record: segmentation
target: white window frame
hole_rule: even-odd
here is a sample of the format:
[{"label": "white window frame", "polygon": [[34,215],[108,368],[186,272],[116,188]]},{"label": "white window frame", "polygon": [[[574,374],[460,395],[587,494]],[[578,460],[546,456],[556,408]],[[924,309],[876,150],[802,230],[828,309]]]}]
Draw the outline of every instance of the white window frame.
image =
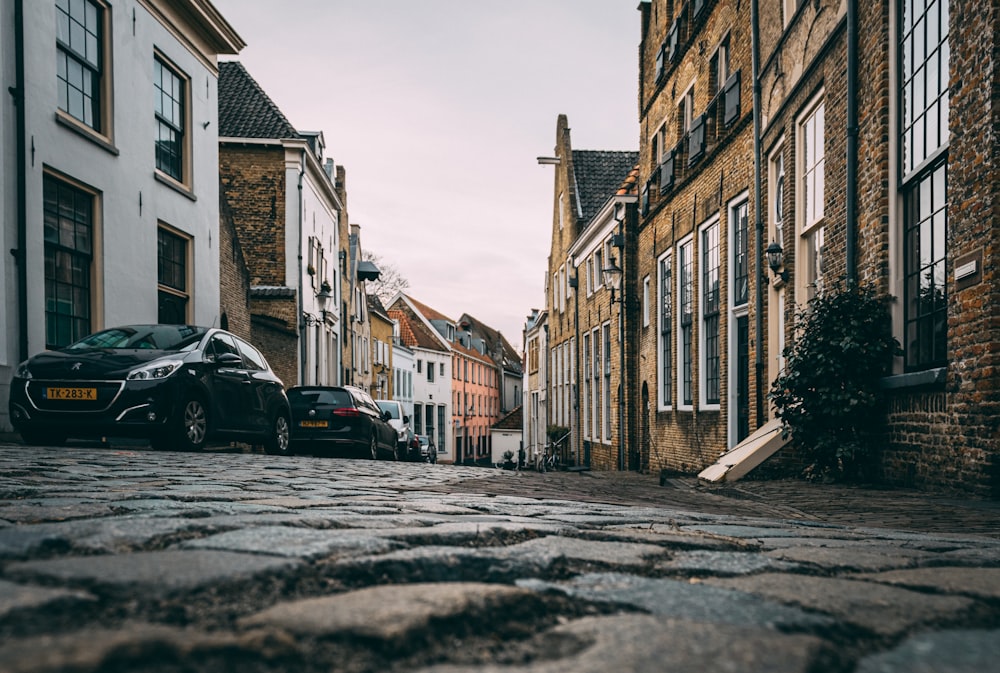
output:
[{"label": "white window frame", "polygon": [[[684,411],[691,411],[694,407],[694,394],[692,390],[692,401],[688,403],[683,402],[684,382],[684,370],[683,347],[682,306],[681,302],[683,295],[682,286],[683,278],[681,249],[690,245],[691,281],[692,321],[692,331],[697,323],[696,316],[698,315],[697,302],[697,263],[694,236],[690,234],[677,243],[677,253],[674,260],[673,272],[675,276],[675,327],[676,333],[674,337],[676,370],[675,375],[676,395],[678,400],[677,409]],[[692,379],[691,385],[694,386],[697,380],[693,369],[698,360],[698,352],[691,353]],[[692,333],[692,346],[696,351],[697,341]]]},{"label": "white window frame", "polygon": [[[671,398],[675,389],[676,383],[676,354],[674,346],[676,339],[676,312],[674,308],[676,276],[673,265],[673,249],[668,249],[657,258],[657,268],[658,288],[663,286],[662,269],[664,259],[670,259],[671,279],[671,308],[670,357],[673,363],[671,367]],[[656,339],[657,347],[656,355],[657,369],[657,411],[666,411],[672,409],[672,399],[664,400],[663,389],[663,369],[661,360],[663,351],[663,325],[664,315],[662,303],[663,297],[657,296],[657,335]]]},{"label": "white window frame", "polygon": [[[725,353],[723,349],[723,318],[726,308],[723,298],[722,278],[725,270],[722,255],[722,229],[719,215],[717,213],[698,228],[698,249],[695,261],[695,286],[698,290],[697,313],[698,336],[697,357],[699,410],[717,410],[721,408],[722,391],[725,387],[726,382],[722,368]],[[718,248],[719,301],[717,345],[719,358],[719,402],[711,403],[707,402],[707,358],[708,354],[707,341],[708,336],[705,326],[705,322],[707,305],[704,300],[703,274],[704,236],[713,227],[715,228]]]},{"label": "white window frame", "polygon": [[[821,256],[818,260],[811,249],[817,237],[821,242],[825,235],[824,203],[825,199],[825,90],[820,90],[809,102],[796,118],[796,187],[796,256],[798,272],[796,278],[797,295],[806,300],[813,295],[822,283]],[[822,150],[822,156],[815,161],[807,163],[808,143],[810,134]],[[808,128],[821,109],[823,125],[818,139],[815,131]],[[809,194],[808,187],[812,183],[813,202],[818,204],[810,214],[806,212]],[[820,182],[818,194],[816,184]]]},{"label": "white window frame", "polygon": [[646,275],[643,279],[642,288],[642,327],[648,327],[650,323],[650,276]]}]

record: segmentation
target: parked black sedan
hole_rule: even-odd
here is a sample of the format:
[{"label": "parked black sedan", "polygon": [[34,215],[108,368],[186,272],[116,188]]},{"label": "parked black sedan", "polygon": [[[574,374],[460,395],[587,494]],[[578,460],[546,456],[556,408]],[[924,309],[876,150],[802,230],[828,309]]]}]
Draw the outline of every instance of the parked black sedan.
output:
[{"label": "parked black sedan", "polygon": [[276,376],[258,350],[245,341],[225,330],[185,325],[129,325],[99,331],[59,350],[42,352],[19,365],[12,380],[9,407],[11,422],[28,444],[59,444],[67,438],[120,437],[149,438],[155,447],[199,451],[210,438],[262,443],[267,453],[289,453],[290,410],[281,380]]},{"label": "parked black sedan", "polygon": [[399,459],[397,444],[397,432],[389,423],[390,413],[382,411],[368,393],[361,389],[351,386],[301,386],[292,388],[287,392],[292,415],[292,445],[295,451],[318,450],[346,450],[376,460],[380,452],[389,454],[395,459]]}]

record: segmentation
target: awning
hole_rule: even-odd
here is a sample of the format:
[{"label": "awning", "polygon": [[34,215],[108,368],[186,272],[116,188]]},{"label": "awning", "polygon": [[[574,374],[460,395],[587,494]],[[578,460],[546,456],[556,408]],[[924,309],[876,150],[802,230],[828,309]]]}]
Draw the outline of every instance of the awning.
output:
[{"label": "awning", "polygon": [[371,261],[359,261],[357,268],[357,279],[360,281],[366,281],[377,280],[379,277],[381,272]]}]

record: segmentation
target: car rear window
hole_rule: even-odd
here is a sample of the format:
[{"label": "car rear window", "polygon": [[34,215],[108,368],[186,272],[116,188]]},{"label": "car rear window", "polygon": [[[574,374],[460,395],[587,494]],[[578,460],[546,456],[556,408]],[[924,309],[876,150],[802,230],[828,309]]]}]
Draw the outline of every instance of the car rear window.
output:
[{"label": "car rear window", "polygon": [[398,403],[387,401],[376,401],[377,406],[378,405],[382,412],[388,412],[392,419],[400,419],[399,411],[399,407]]},{"label": "car rear window", "polygon": [[287,395],[291,403],[298,401],[307,401],[313,403],[330,405],[338,407],[353,406],[353,402],[350,395],[347,391],[339,389],[293,389],[288,391]]}]

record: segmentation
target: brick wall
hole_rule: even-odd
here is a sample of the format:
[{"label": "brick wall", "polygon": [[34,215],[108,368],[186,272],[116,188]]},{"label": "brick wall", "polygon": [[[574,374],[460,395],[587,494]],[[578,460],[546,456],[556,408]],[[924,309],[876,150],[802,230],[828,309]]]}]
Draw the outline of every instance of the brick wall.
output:
[{"label": "brick wall", "polygon": [[241,246],[225,196],[220,192],[219,260],[220,264],[220,313],[223,322],[222,327],[247,340],[251,339],[249,292],[250,288],[249,275]]},{"label": "brick wall", "polygon": [[284,149],[280,147],[242,146],[231,144],[221,144],[219,157],[221,190],[229,205],[249,269],[252,286],[282,286],[286,284],[285,269],[285,234],[284,227],[286,214]]}]

